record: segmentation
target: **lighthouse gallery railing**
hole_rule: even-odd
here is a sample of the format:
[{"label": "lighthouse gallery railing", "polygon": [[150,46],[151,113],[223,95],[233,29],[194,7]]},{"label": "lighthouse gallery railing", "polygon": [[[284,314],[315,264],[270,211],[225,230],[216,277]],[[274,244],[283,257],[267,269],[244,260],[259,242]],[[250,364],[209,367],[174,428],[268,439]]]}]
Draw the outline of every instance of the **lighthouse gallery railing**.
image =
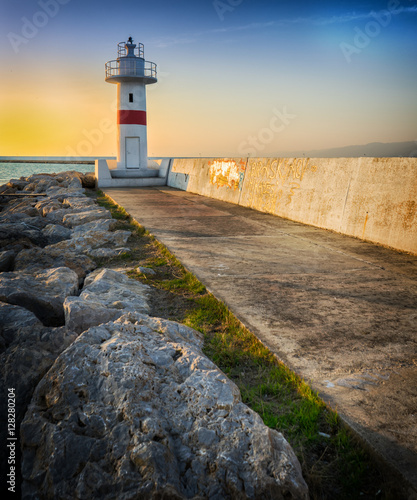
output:
[{"label": "lighthouse gallery railing", "polygon": [[155,63],[148,61],[144,61],[144,66],[137,65],[137,59],[133,59],[129,61],[123,57],[122,69],[121,67],[120,60],[115,60],[109,61],[105,64],[105,68],[106,78],[114,76],[127,76],[138,77],[157,78],[157,67]]}]

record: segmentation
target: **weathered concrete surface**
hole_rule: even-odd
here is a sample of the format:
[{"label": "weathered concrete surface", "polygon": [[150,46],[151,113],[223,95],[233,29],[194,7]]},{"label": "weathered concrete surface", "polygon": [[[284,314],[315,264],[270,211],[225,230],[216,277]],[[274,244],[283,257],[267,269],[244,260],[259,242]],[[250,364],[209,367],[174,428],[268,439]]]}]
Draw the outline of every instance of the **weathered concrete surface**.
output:
[{"label": "weathered concrete surface", "polygon": [[175,159],[168,179],[167,185],[194,193],[237,204],[290,219],[363,239],[417,255],[417,158],[359,158],[273,158]]},{"label": "weathered concrete surface", "polygon": [[106,193],[169,248],[217,297],[224,301],[242,322],[288,365],[311,382],[313,386],[374,449],[403,474],[417,492],[417,257],[399,253],[355,239],[220,201],[169,188],[126,188],[122,189],[106,189]]}]

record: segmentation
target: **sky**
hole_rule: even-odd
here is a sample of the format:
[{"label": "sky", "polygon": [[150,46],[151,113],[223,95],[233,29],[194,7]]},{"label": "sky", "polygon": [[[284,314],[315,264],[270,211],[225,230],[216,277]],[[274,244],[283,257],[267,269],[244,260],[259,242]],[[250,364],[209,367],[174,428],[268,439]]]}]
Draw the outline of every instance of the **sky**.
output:
[{"label": "sky", "polygon": [[211,156],[273,156],[286,151],[302,151],[376,142],[417,141],[417,0],[282,1],[247,0],[0,0],[0,59],[2,66],[0,81],[0,156],[117,156],[116,87],[104,81],[104,63],[117,57],[117,44],[129,37],[144,44],[146,60],[157,63],[158,83],[147,86],[148,153],[151,157]]}]

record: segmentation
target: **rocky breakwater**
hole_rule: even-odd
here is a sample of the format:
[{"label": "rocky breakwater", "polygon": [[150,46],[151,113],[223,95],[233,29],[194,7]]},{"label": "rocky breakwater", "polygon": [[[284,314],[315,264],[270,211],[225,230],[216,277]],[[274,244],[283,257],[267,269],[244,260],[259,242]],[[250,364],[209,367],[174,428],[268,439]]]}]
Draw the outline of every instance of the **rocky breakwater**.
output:
[{"label": "rocky breakwater", "polygon": [[[22,498],[85,499],[136,499],[167,498],[180,499],[309,498],[296,456],[281,434],[266,427],[259,416],[242,403],[239,390],[202,352],[203,339],[199,333],[180,324],[149,316],[148,298],[152,290],[121,273],[108,269],[96,269],[91,256],[98,255],[117,255],[128,241],[130,232],[112,230],[113,222],[109,213],[83,194],[84,177],[76,172],[49,176],[34,176],[0,187],[0,193],[43,193],[47,196],[10,198],[0,214],[1,247],[0,299],[2,404],[10,387],[16,395],[16,428],[21,449]],[[2,443],[6,442],[6,429],[2,430]],[[8,470],[9,465],[2,462],[2,470]]]}]

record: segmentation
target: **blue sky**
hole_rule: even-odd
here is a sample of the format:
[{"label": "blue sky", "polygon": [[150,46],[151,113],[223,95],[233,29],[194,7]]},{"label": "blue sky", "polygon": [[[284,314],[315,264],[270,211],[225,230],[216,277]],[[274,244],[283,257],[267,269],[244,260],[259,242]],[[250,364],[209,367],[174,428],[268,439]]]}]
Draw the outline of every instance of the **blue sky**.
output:
[{"label": "blue sky", "polygon": [[364,2],[216,0],[143,1],[29,0],[0,0],[0,55],[3,65],[3,76],[0,85],[0,154],[65,154],[70,151],[113,156],[116,151],[116,130],[102,125],[115,119],[115,87],[104,82],[104,62],[116,58],[117,43],[130,37],[145,44],[145,58],[158,64],[159,82],[148,88],[148,131],[149,153],[153,156],[221,156],[272,155],[287,151],[317,149],[378,141],[385,142],[417,140],[417,1]]}]

